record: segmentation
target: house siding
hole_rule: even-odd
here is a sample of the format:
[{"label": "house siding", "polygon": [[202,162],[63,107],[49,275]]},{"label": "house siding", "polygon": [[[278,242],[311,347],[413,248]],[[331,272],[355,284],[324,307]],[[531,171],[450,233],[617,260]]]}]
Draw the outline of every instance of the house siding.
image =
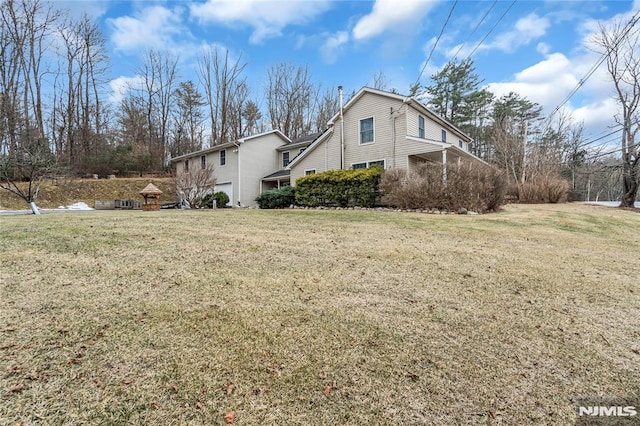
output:
[{"label": "house siding", "polygon": [[[344,169],[350,169],[353,164],[384,160],[386,168],[410,168],[427,158],[437,161],[442,159],[440,153],[445,147],[458,146],[458,141],[463,140],[463,149],[467,149],[468,137],[446,124],[434,118],[432,114],[425,113],[411,102],[406,103],[403,99],[366,90],[344,110]],[[340,168],[340,151],[341,120],[338,116],[334,121],[332,134],[326,136],[326,140],[316,146],[291,167],[291,181],[295,186],[295,180],[304,175],[305,170],[314,169],[318,172]],[[374,141],[370,143],[360,144],[360,120],[373,117],[374,125]],[[419,138],[418,121],[419,115],[425,118],[425,138]],[[442,130],[447,131],[447,145],[442,144]],[[450,153],[447,158],[448,162],[457,161],[457,155]]]},{"label": "house siding", "polygon": [[[240,201],[242,206],[256,206],[255,198],[261,193],[261,179],[271,173],[282,168],[282,154],[276,150],[285,143],[281,137],[274,133],[270,133],[256,138],[252,138],[241,144],[240,151],[240,170],[242,177],[240,184]],[[238,185],[234,184],[234,192]],[[237,198],[233,205],[237,205]]]},{"label": "house siding", "polygon": [[[213,166],[213,173],[217,185],[231,184],[232,191],[231,204],[236,207],[240,201],[241,206],[257,206],[255,199],[261,191],[261,178],[281,168],[281,154],[276,150],[288,141],[276,133],[268,133],[249,138],[242,142],[238,142],[240,149],[235,145],[231,145],[224,148],[214,148],[205,153],[198,153],[176,160],[176,173],[184,173],[184,161],[189,159],[189,170],[195,170],[200,167],[200,159],[202,155],[206,155],[206,163]],[[220,166],[220,153],[222,149],[226,149],[226,162],[225,166]]]}]

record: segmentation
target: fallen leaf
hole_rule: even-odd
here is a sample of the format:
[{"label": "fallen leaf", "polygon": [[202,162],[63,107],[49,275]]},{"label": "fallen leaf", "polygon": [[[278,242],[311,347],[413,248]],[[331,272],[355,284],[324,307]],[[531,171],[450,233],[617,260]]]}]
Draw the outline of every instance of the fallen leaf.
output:
[{"label": "fallen leaf", "polygon": [[12,388],[11,391],[13,393],[18,393],[23,391],[25,387],[23,383],[21,383]]},{"label": "fallen leaf", "polygon": [[150,404],[153,409],[158,410],[159,408],[159,404],[155,402],[153,402]]},{"label": "fallen leaf", "polygon": [[235,387],[233,384],[229,384],[226,389],[226,393],[227,395],[231,395],[234,391]]},{"label": "fallen leaf", "polygon": [[228,412],[224,415],[224,418],[227,424],[233,424],[235,419],[235,413],[232,411]]},{"label": "fallen leaf", "polygon": [[196,403],[196,407],[197,409],[201,409],[205,406],[200,402],[199,401]]},{"label": "fallen leaf", "polygon": [[324,390],[323,394],[324,392],[325,397],[328,397],[331,390],[331,387],[328,385],[326,385],[324,389]]}]

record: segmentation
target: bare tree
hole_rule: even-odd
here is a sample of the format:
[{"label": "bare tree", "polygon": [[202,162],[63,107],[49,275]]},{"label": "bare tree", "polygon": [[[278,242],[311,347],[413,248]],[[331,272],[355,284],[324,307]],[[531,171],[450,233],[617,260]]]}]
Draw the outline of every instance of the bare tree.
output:
[{"label": "bare tree", "polygon": [[268,83],[266,90],[267,107],[272,129],[278,129],[292,139],[300,137],[310,133],[313,126],[313,103],[314,88],[307,67],[296,67],[289,64],[282,63],[267,69]]},{"label": "bare tree", "polygon": [[243,72],[247,64],[241,62],[241,56],[235,61],[230,61],[228,49],[222,56],[216,46],[215,48],[206,48],[199,62],[199,76],[205,92],[205,97],[209,106],[209,123],[211,127],[211,145],[221,144],[243,136],[242,122],[241,118],[245,100],[248,95],[248,87]]},{"label": "bare tree", "polygon": [[37,139],[28,144],[21,145],[19,149],[10,154],[4,154],[0,155],[0,188],[12,193],[26,201],[35,215],[40,214],[36,201],[42,180],[49,174],[53,172],[56,166],[55,159],[49,148],[47,141],[43,139]]},{"label": "bare tree", "polygon": [[1,0],[0,5],[0,53],[3,57],[0,61],[0,130],[0,153],[11,153],[19,149],[21,144],[30,145],[32,140],[44,138],[45,132],[43,106],[42,84],[48,71],[43,61],[51,43],[51,35],[60,16],[60,12],[55,10],[52,5],[38,0]]},{"label": "bare tree", "polygon": [[[86,169],[88,163],[95,162],[105,147],[104,133],[106,112],[100,97],[105,82],[109,59],[106,49],[106,40],[97,23],[84,14],[78,21],[67,21],[60,30],[64,53],[63,66],[66,71],[66,81],[60,83],[56,80],[54,87],[54,106],[51,116],[52,136],[59,161],[65,161],[76,171]],[[58,98],[58,93],[63,94]]]},{"label": "bare tree", "polygon": [[182,169],[177,171],[174,181],[178,197],[182,202],[186,202],[190,208],[200,208],[203,198],[212,191],[216,183],[213,166],[209,165],[204,168],[193,165],[193,169]]},{"label": "bare tree", "polygon": [[621,146],[622,178],[623,190],[620,207],[633,207],[636,199],[640,182],[640,149],[636,140],[640,127],[640,54],[640,32],[630,32],[639,19],[636,14],[632,20],[624,25],[622,21],[617,22],[609,28],[601,26],[600,31],[595,41],[596,45],[603,49],[606,56],[607,68],[615,89],[616,99],[620,107],[620,112],[615,117],[617,123],[622,127]]},{"label": "bare tree", "polygon": [[205,118],[202,108],[204,107],[205,103],[203,96],[197,89],[195,84],[189,80],[180,84],[174,93],[175,97],[175,107],[173,113],[173,122],[169,146],[169,152],[172,158],[194,151],[202,149],[203,145],[204,124]]}]

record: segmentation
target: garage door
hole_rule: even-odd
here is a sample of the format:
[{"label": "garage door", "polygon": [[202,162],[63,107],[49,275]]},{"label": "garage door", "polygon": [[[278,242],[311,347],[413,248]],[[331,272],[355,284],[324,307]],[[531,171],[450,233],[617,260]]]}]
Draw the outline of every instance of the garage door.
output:
[{"label": "garage door", "polygon": [[226,193],[230,200],[227,206],[232,206],[233,200],[233,191],[232,184],[230,181],[229,183],[217,184],[214,188],[214,192],[218,192],[221,191],[225,193]]}]

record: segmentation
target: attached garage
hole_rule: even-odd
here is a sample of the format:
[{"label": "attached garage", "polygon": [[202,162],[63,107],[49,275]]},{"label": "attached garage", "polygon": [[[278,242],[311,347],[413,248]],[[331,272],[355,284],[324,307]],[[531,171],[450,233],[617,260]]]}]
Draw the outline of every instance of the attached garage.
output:
[{"label": "attached garage", "polygon": [[230,202],[226,205],[229,206],[229,207],[233,205],[233,186],[232,182],[227,182],[229,183],[216,184],[214,188],[214,192],[223,192],[228,195]]}]

